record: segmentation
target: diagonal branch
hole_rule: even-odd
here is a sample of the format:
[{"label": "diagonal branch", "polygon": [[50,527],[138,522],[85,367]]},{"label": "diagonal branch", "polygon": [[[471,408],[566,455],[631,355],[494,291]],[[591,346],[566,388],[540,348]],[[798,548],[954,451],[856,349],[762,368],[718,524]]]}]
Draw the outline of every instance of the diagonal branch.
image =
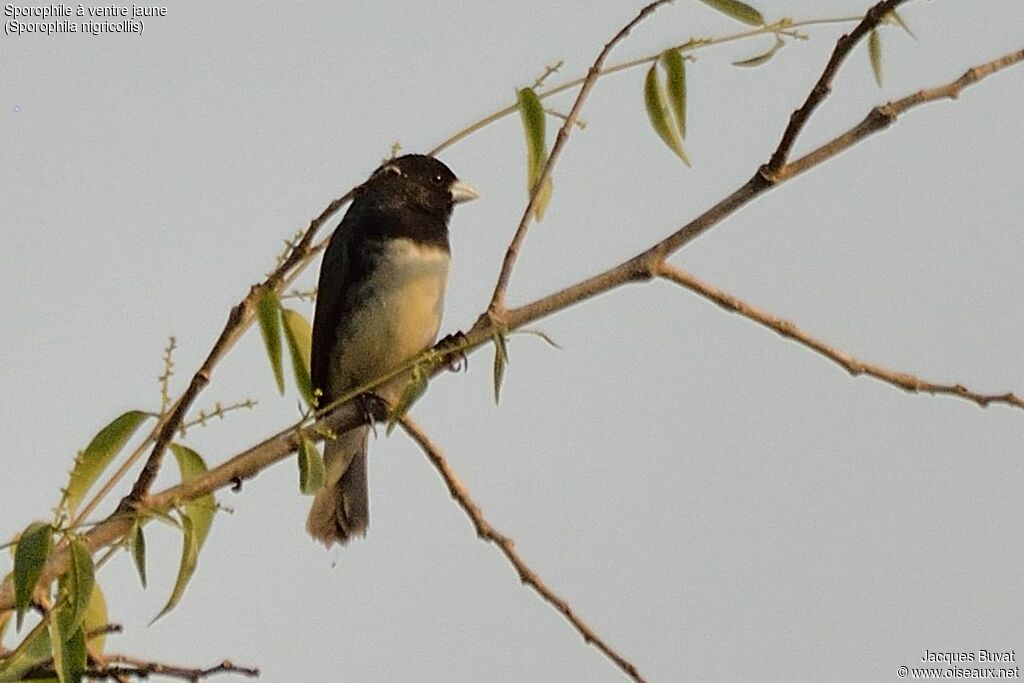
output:
[{"label": "diagonal branch", "polygon": [[785,165],[796,140],[813,113],[831,91],[831,84],[839,68],[857,43],[881,22],[883,18],[908,0],[884,0],[871,7],[859,24],[849,33],[840,37],[825,68],[808,95],[803,105],[792,114],[778,146],[763,171],[766,176],[771,178]]},{"label": "diagonal branch", "polygon": [[505,308],[505,295],[513,269],[533,215],[540,190],[552,173],[555,164],[570,135],[584,103],[599,77],[606,58],[614,47],[629,35],[633,28],[663,5],[674,0],[656,0],[646,6],[605,45],[591,66],[581,86],[573,105],[559,130],[544,167],[534,185],[528,202],[504,257],[502,266],[487,312],[500,317]]},{"label": "diagonal branch", "polygon": [[[889,116],[877,116],[875,112],[886,111],[895,117],[927,102],[956,97],[967,87],[1024,60],[1023,49],[973,68],[952,83],[922,91],[875,109],[857,126],[783,168],[774,184],[763,181],[760,174],[700,216],[642,253],[604,272],[507,312],[503,323],[510,329],[516,329],[623,285],[656,277],[665,258],[760,194],[844,151],[872,133],[885,129],[894,120]],[[298,429],[293,427],[267,439],[201,476],[144,499],[144,506],[163,510],[176,503],[190,500],[254,476],[267,467],[289,456],[299,445]],[[116,512],[87,533],[84,538],[90,550],[115,542],[130,531],[135,515]],[[360,410],[350,403],[336,409],[309,428],[315,431],[320,427],[339,432],[357,426],[365,418]],[[491,342],[498,326],[484,314],[466,334],[457,351],[469,352]],[[38,585],[45,586],[67,569],[68,553],[65,548],[55,551],[46,564]],[[13,609],[13,584],[10,580],[0,583],[0,611]]]},{"label": "diagonal branch", "polygon": [[610,659],[628,676],[635,681],[644,681],[636,667],[613,649],[602,639],[577,615],[569,604],[550,589],[534,571],[528,567],[515,550],[513,540],[497,530],[487,521],[478,505],[472,499],[468,490],[458,477],[440,450],[418,424],[407,415],[400,420],[403,428],[420,447],[442,477],[452,497],[469,517],[481,539],[497,546],[512,565],[523,584],[528,585],[564,616],[581,635],[586,643],[593,645]]},{"label": "diagonal branch", "polygon": [[837,364],[854,376],[867,375],[911,393],[945,394],[971,401],[984,408],[993,403],[1001,403],[1024,409],[1024,401],[1012,392],[992,395],[976,393],[959,384],[942,384],[925,381],[911,374],[899,372],[860,360],[839,349],[833,347],[805,332],[792,323],[761,310],[728,293],[723,291],[668,263],[663,263],[659,268],[659,275],[663,278],[676,283],[726,309],[760,324],[806,347]]},{"label": "diagonal branch", "polygon": [[277,289],[291,276],[308,263],[308,258],[313,252],[312,242],[317,232],[328,219],[351,199],[356,190],[352,190],[331,202],[310,224],[298,242],[278,267],[274,269],[261,285],[254,286],[238,305],[232,308],[222,331],[199,370],[194,374],[186,390],[176,402],[170,414],[162,423],[150,453],[128,496],[119,505],[118,511],[127,510],[142,500],[149,490],[158,472],[164,451],[183,422],[189,409],[198,395],[210,382],[214,368],[249,327],[254,319],[255,306],[265,289]]}]

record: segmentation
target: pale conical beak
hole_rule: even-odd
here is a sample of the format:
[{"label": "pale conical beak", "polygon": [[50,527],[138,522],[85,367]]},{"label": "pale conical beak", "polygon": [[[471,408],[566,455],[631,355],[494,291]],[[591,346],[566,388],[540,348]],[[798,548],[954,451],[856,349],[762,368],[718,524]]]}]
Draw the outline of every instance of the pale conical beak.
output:
[{"label": "pale conical beak", "polygon": [[452,201],[456,204],[470,201],[479,197],[480,193],[470,185],[461,181],[456,181],[449,188]]}]

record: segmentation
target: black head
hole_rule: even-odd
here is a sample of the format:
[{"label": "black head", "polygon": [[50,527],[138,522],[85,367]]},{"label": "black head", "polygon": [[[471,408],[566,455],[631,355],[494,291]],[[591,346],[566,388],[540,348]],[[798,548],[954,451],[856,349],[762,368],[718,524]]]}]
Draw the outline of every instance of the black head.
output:
[{"label": "black head", "polygon": [[384,211],[399,209],[412,211],[447,220],[455,204],[475,198],[479,195],[472,187],[460,181],[446,165],[431,156],[411,154],[394,158],[381,165],[362,186],[358,199],[362,203],[371,204]]}]

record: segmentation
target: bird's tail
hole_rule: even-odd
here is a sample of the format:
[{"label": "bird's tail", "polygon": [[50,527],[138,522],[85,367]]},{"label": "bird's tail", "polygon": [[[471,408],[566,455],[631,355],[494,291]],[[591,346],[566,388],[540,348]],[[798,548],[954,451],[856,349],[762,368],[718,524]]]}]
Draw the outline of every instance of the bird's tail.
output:
[{"label": "bird's tail", "polygon": [[314,498],[307,520],[306,530],[316,540],[327,546],[337,543],[346,544],[354,535],[364,536],[368,526],[367,445],[369,427],[360,427],[341,434],[337,438],[325,440],[325,477],[323,485]]}]

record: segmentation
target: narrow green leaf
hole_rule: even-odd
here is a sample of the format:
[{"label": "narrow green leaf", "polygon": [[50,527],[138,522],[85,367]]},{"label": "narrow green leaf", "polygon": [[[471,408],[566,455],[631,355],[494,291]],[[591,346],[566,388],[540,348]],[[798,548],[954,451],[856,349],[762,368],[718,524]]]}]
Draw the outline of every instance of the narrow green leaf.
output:
[{"label": "narrow green leaf", "polygon": [[892,10],[885,14],[882,19],[882,23],[892,24],[897,26],[906,32],[909,36],[915,40],[917,40],[916,36],[905,22],[899,13],[895,10]]},{"label": "narrow green leaf", "polygon": [[315,405],[310,373],[311,343],[312,330],[309,322],[299,313],[290,309],[282,309],[282,318],[284,325],[285,336],[289,349],[293,372],[297,386],[303,398],[309,406]]},{"label": "narrow green leaf", "polygon": [[663,52],[660,58],[661,63],[666,75],[666,88],[669,102],[680,138],[686,138],[686,102],[687,98],[686,83],[685,61],[678,49],[670,49]]},{"label": "narrow green leaf", "polygon": [[744,3],[737,0],[701,0],[702,2],[726,15],[743,23],[754,26],[761,26],[765,24],[764,16],[758,10]]},{"label": "narrow green leaf", "polygon": [[94,583],[87,608],[82,623],[82,628],[87,637],[87,641],[101,654],[105,649],[106,633],[101,633],[88,638],[89,633],[108,625],[109,621],[105,597],[99,583]]},{"label": "narrow green leaf", "polygon": [[183,533],[183,549],[177,577],[171,594],[165,606],[150,623],[150,625],[175,608],[181,599],[188,583],[196,568],[199,551],[199,545],[193,525],[193,520],[183,512],[181,522]]},{"label": "narrow green leaf", "polygon": [[[540,100],[535,91],[528,87],[517,90],[517,100],[521,119],[523,124],[527,148],[527,172],[528,176],[527,189],[528,193],[532,193],[547,162],[546,133],[546,115]],[[537,196],[534,206],[534,212],[537,220],[541,221],[551,196],[552,186],[549,178],[537,192]]]},{"label": "narrow green leaf", "polygon": [[129,535],[128,546],[138,573],[143,588],[147,588],[146,559],[146,545],[142,523],[137,521]]},{"label": "narrow green leaf", "polygon": [[134,434],[148,415],[141,411],[133,410],[124,413],[116,418],[97,433],[85,449],[79,453],[71,473],[66,493],[67,506],[70,514],[73,516],[85,495],[111,461]]},{"label": "narrow green leaf", "polygon": [[324,466],[323,459],[315,445],[306,434],[302,433],[298,456],[300,491],[306,495],[315,494],[323,484],[324,472]]},{"label": "narrow green leaf", "polygon": [[40,522],[34,522],[27,527],[20,537],[16,547],[14,562],[14,584],[16,615],[16,628],[20,630],[24,614],[30,605],[34,588],[39,579],[44,565],[52,549],[52,540],[53,529],[51,525]]},{"label": "narrow green leaf", "polygon": [[[14,612],[8,611],[0,611],[0,644],[2,644],[5,633]],[[0,583],[0,586],[9,579],[13,575],[9,573]]]},{"label": "narrow green leaf", "polygon": [[537,222],[541,222],[545,214],[550,201],[553,189],[553,183],[549,174],[542,183],[540,188],[537,193],[537,197],[534,204],[534,214]]},{"label": "narrow green leaf", "polygon": [[503,380],[505,369],[509,359],[505,334],[499,330],[493,335],[493,339],[495,346],[495,351],[493,372],[494,392],[495,403],[499,405],[500,397],[500,392]]},{"label": "narrow green leaf", "polygon": [[284,394],[284,383],[282,363],[281,330],[281,309],[279,297],[273,289],[265,289],[257,303],[256,311],[263,340],[279,392]]},{"label": "narrow green leaf", "polygon": [[73,634],[76,629],[80,628],[88,607],[95,581],[95,570],[92,558],[85,544],[80,538],[72,537],[69,544],[69,564],[68,571],[61,577],[61,583],[65,596],[65,607],[60,611],[59,618],[65,619],[66,623],[61,624],[61,629],[64,634]]},{"label": "narrow green leaf", "polygon": [[662,140],[686,165],[690,167],[690,162],[683,149],[678,132],[669,119],[669,112],[666,103],[664,90],[658,78],[656,61],[648,71],[644,86],[644,98],[646,110],[652,126]]},{"label": "narrow green leaf", "polygon": [[750,58],[734,62],[732,62],[732,66],[747,67],[754,67],[759,66],[769,61],[781,48],[785,46],[785,42],[780,37],[776,36],[776,41],[772,48],[765,52]]},{"label": "narrow green leaf", "polygon": [[[179,603],[190,580],[196,569],[199,552],[207,537],[214,516],[216,503],[212,494],[208,494],[184,505],[180,512],[183,541],[182,555],[176,580],[170,597],[164,607],[151,623],[157,620],[169,612]],[[191,449],[181,444],[172,443],[170,447],[176,458],[183,482],[186,482],[206,472],[207,468],[201,456]]]},{"label": "narrow green leaf", "polygon": [[50,639],[52,645],[53,667],[60,683],[80,683],[86,664],[86,650],[84,633],[80,623],[75,624],[76,606],[66,599],[58,602],[51,617],[49,624]]},{"label": "narrow green leaf", "polygon": [[[184,505],[184,515],[191,519],[194,533],[197,543],[197,550],[203,546],[209,532],[216,509],[216,502],[213,494],[206,494]],[[207,473],[207,468],[202,457],[193,450],[181,444],[172,443],[170,447],[177,461],[183,483]]]},{"label": "narrow green leaf", "polygon": [[150,509],[142,511],[142,512],[146,517],[154,519],[174,528],[180,530],[181,526],[177,518],[166,512],[159,510]]},{"label": "narrow green leaf", "polygon": [[388,418],[386,433],[390,434],[399,420],[406,414],[412,405],[425,391],[427,387],[427,374],[422,367],[417,365],[410,370],[410,379],[406,384],[398,400],[392,408]]},{"label": "narrow green leaf", "polygon": [[519,329],[514,332],[514,334],[527,334],[535,336],[541,339],[554,348],[562,351],[562,348],[553,338],[543,331],[535,329]]},{"label": "narrow green leaf", "polygon": [[868,44],[870,62],[876,83],[880,88],[882,85],[882,65],[881,44],[879,34],[877,30],[872,30],[869,35]]},{"label": "narrow green leaf", "polygon": [[83,680],[83,676],[87,663],[87,652],[85,634],[80,627],[63,643],[63,653],[64,667],[58,672],[63,674],[62,682],[79,683]]},{"label": "narrow green leaf", "polygon": [[[0,665],[0,683],[13,683],[17,681],[22,681],[25,673],[39,665],[51,659],[53,655],[53,649],[48,628],[40,628],[29,633],[25,638],[32,638],[20,655],[11,660],[4,660]],[[37,681],[36,683],[49,683],[47,682]],[[56,681],[56,677],[49,680]]]},{"label": "narrow green leaf", "polygon": [[48,625],[52,647],[52,652],[53,668],[57,675],[57,680],[61,683],[66,683],[69,677],[69,673],[65,664],[65,641],[68,635],[61,630],[61,621],[60,617],[64,607],[61,604],[56,610]]}]

